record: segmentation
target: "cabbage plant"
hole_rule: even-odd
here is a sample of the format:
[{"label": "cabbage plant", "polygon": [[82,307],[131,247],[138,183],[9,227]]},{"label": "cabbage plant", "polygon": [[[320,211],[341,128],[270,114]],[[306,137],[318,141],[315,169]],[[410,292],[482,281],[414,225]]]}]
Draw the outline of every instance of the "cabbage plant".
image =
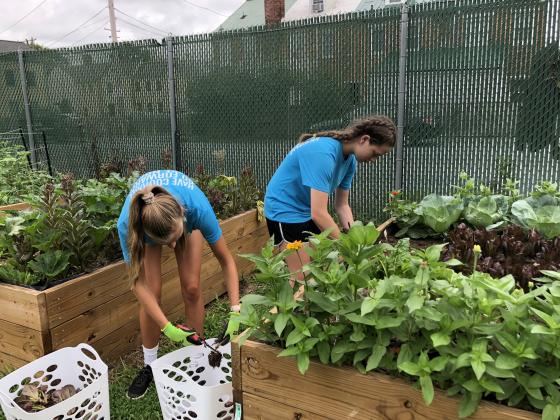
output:
[{"label": "cabbage plant", "polygon": [[423,223],[438,233],[443,233],[447,231],[451,225],[459,219],[464,208],[463,201],[459,198],[451,196],[443,196],[436,194],[430,194],[423,199],[415,210],[415,213],[421,216]]}]

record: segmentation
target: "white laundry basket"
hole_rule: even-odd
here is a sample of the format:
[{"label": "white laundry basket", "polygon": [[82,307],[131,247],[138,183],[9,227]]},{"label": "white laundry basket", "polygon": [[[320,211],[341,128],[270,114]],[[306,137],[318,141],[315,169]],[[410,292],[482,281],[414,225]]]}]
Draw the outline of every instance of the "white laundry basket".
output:
[{"label": "white laundry basket", "polygon": [[[190,346],[182,348],[159,358],[150,365],[152,369],[164,420],[233,420],[235,410],[232,393],[231,347],[229,343],[218,348],[223,355],[220,366],[213,368],[208,364],[208,355],[211,350],[203,346]],[[216,339],[208,339],[208,343],[212,346]]]},{"label": "white laundry basket", "polygon": [[[80,344],[75,347],[66,347],[42,357],[14,371],[0,380],[0,402],[7,420],[109,420],[110,414],[108,379],[108,370],[107,366],[92,347],[86,344]],[[25,411],[12,401],[27,383],[39,385],[47,385],[49,389],[59,389],[65,385],[72,385],[80,389],[75,395],[57,404],[39,412],[29,413]]]}]

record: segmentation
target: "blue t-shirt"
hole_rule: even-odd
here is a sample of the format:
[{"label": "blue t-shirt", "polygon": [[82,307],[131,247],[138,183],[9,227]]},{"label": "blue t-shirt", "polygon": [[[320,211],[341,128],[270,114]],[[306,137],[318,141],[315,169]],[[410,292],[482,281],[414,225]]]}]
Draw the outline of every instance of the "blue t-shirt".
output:
[{"label": "blue t-shirt", "polygon": [[182,205],[185,210],[186,220],[186,228],[188,233],[199,229],[209,244],[213,244],[218,241],[222,235],[218,220],[206,196],[195,184],[188,176],[180,172],[172,170],[159,170],[146,173],[139,178],[133,185],[126,199],[120,214],[117,225],[120,242],[124,260],[129,264],[130,260],[127,243],[130,201],[137,191],[149,185],[158,185],[165,189]]},{"label": "blue t-shirt", "polygon": [[349,191],[356,168],[356,160],[354,154],[344,158],[341,141],[328,137],[318,137],[296,145],[283,160],[268,184],[265,196],[264,211],[267,218],[276,222],[293,223],[302,223],[311,219],[311,189],[331,194],[338,188]]}]

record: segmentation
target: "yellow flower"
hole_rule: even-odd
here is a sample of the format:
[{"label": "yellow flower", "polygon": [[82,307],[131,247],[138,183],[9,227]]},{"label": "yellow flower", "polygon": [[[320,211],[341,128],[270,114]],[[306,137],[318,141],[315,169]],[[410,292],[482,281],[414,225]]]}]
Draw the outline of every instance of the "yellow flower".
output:
[{"label": "yellow flower", "polygon": [[286,249],[293,250],[298,250],[303,247],[302,242],[303,241],[297,240],[295,241],[286,245]]},{"label": "yellow flower", "polygon": [[481,253],[481,249],[480,245],[476,244],[475,244],[473,248],[474,253],[479,254]]}]

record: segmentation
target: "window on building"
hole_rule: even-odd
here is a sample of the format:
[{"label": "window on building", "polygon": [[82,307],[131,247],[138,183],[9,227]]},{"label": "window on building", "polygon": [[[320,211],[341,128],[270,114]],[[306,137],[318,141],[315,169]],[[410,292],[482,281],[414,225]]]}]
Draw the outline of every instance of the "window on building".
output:
[{"label": "window on building", "polygon": [[313,13],[320,13],[324,11],[324,0],[311,0],[311,9]]}]

